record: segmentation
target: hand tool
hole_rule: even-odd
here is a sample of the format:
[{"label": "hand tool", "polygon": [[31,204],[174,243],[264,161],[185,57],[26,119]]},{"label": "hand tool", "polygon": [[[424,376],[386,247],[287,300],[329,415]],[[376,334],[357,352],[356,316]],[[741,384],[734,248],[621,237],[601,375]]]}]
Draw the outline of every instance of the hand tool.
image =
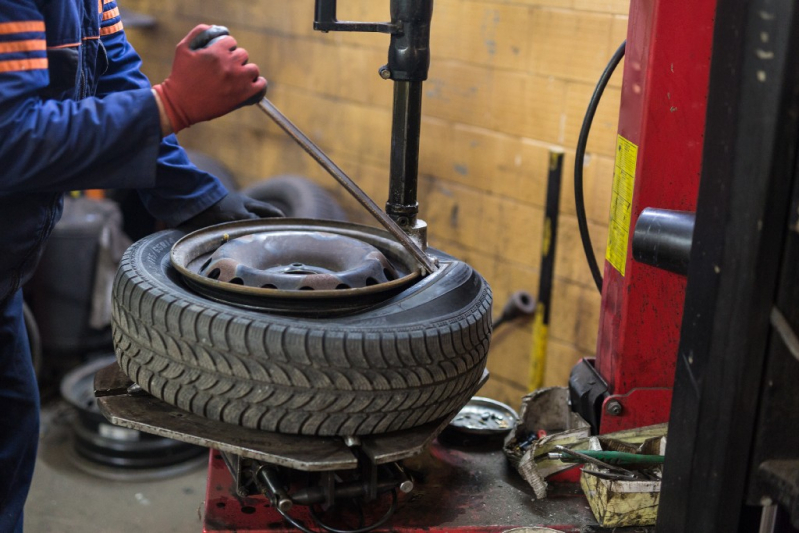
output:
[{"label": "hand tool", "polygon": [[[645,455],[615,451],[585,450],[580,455],[593,458],[611,465],[650,465],[663,464],[665,456],[659,455]],[[554,452],[549,454],[549,459],[556,459],[568,463],[583,463],[587,462],[584,457],[578,456],[572,453],[564,453]]]}]

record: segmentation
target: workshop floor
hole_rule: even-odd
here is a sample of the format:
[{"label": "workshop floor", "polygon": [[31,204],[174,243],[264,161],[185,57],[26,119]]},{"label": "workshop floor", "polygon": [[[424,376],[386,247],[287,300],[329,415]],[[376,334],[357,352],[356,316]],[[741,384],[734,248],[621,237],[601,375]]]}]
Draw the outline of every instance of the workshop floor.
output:
[{"label": "workshop floor", "polygon": [[135,531],[166,533],[199,533],[201,529],[201,515],[205,489],[206,467],[202,464],[195,467],[188,473],[164,480],[131,482],[111,481],[87,474],[77,468],[70,456],[72,443],[69,438],[70,411],[61,401],[47,405],[42,411],[42,428],[38,458],[33,483],[26,507],[24,524],[26,533],[128,533]]}]

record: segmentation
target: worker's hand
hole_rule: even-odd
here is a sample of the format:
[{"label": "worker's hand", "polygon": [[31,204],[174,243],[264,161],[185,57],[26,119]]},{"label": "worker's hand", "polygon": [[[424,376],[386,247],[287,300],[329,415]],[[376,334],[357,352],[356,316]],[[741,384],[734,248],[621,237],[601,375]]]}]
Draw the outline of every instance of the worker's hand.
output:
[{"label": "worker's hand", "polygon": [[234,110],[250,98],[265,90],[267,82],[260,74],[258,66],[248,62],[248,51],[238,47],[235,39],[228,35],[203,48],[192,50],[189,45],[193,38],[208,29],[209,25],[198,25],[177,45],[171,73],[163,83],[153,88],[175,133],[193,124],[221,116]]},{"label": "worker's hand", "polygon": [[285,216],[281,210],[268,203],[256,200],[235,192],[230,192],[218,202],[192,218],[186,221],[179,226],[183,231],[193,231],[200,228],[231,221]]}]

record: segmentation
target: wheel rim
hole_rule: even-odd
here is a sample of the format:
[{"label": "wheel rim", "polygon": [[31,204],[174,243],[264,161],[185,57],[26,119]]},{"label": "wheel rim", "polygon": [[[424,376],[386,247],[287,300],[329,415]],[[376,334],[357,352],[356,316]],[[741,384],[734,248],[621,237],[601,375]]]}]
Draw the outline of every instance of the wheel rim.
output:
[{"label": "wheel rim", "polygon": [[326,316],[356,311],[392,297],[418,280],[420,273],[412,256],[386,232],[370,227],[340,222],[297,219],[269,219],[229,223],[202,229],[187,235],[174,244],[170,256],[170,262],[190,288],[209,298],[238,306],[288,314]]},{"label": "wheel rim", "polygon": [[200,269],[199,274],[218,281],[255,288],[286,290],[341,290],[368,287],[395,280],[399,277],[396,269],[376,247],[354,238],[327,232],[278,231],[247,235],[231,240],[218,248]]}]

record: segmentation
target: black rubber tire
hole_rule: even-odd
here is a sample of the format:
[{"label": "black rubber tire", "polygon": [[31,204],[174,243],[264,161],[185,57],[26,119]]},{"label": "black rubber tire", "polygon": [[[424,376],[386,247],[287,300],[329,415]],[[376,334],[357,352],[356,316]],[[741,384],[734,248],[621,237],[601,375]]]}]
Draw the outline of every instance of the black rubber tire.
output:
[{"label": "black rubber tire", "polygon": [[491,291],[484,279],[465,263],[455,261],[390,300],[357,314],[329,319],[287,317],[242,309],[204,299],[185,288],[169,261],[169,250],[182,233],[174,230],[158,233],[140,240],[125,253],[115,281],[113,323],[115,350],[122,370],[149,393],[173,405],[211,419],[269,431],[296,434],[339,436],[381,433],[417,426],[455,412],[470,399],[485,367],[491,333]]},{"label": "black rubber tire", "polygon": [[190,161],[199,169],[212,175],[218,178],[224,187],[230,192],[237,191],[239,188],[236,180],[229,168],[220,161],[200,151],[189,149],[185,149]]},{"label": "black rubber tire", "polygon": [[281,175],[257,183],[240,191],[244,194],[254,199],[270,203],[281,209],[287,217],[343,221],[347,222],[348,218],[338,202],[327,190],[306,178],[292,175]]}]

